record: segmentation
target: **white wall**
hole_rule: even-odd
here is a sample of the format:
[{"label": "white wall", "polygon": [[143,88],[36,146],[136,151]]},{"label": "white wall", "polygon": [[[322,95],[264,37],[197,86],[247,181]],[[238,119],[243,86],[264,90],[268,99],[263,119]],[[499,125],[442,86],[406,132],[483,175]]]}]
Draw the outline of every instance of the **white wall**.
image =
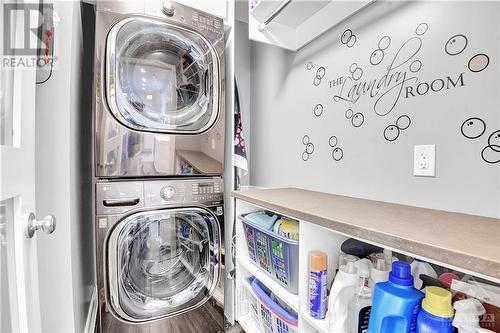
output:
[{"label": "white wall", "polygon": [[47,82],[37,86],[36,119],[36,195],[38,215],[55,214],[57,221],[56,231],[50,235],[38,235],[39,277],[42,318],[42,328],[44,332],[83,332],[94,278],[93,241],[93,226],[91,217],[90,166],[90,149],[91,129],[89,120],[91,109],[86,110],[81,107],[92,100],[81,91],[86,80],[81,74],[85,69],[82,64],[83,43],[80,16],[80,2],[54,2],[54,8],[61,20],[56,27],[55,51],[58,58],[51,77]]},{"label": "white wall", "polygon": [[[386,2],[380,1],[343,23],[295,54],[262,44],[252,44],[251,127],[252,146],[251,171],[251,184],[259,186],[293,186],[358,197],[496,217],[500,217],[500,163],[488,164],[481,157],[481,152],[487,145],[489,135],[500,128],[499,77],[499,20],[500,10],[498,2]],[[340,93],[341,86],[330,87],[328,83],[342,77],[344,81],[351,75],[349,68],[354,63],[364,71],[360,82],[381,79],[402,45],[412,37],[411,45],[417,43],[415,36],[422,42],[420,50],[403,49],[398,57],[405,56],[412,59],[398,69],[415,78],[404,84],[413,86],[449,76],[455,80],[463,72],[464,86],[407,98],[403,95],[392,112],[382,117],[375,113],[374,103],[387,89],[372,98],[364,93],[356,103],[332,99]],[[436,178],[413,177],[413,146],[417,144],[437,144]],[[486,122],[486,131],[479,139],[466,139],[459,129],[466,118],[478,116]],[[401,132],[400,137],[391,143],[384,138],[384,128],[395,123],[400,115],[410,115],[412,122],[409,128]],[[454,56],[445,53],[445,43],[455,34],[465,34],[469,42],[464,51]],[[370,57],[381,38],[386,35],[391,36],[391,44],[384,52],[384,59],[380,65],[371,65]],[[484,71],[473,73],[468,68],[468,61],[477,53],[486,53],[491,61]],[[332,157],[333,148],[329,146],[329,139],[333,134],[337,137],[344,154],[342,160],[336,162]],[[344,114],[349,108],[364,115],[364,124],[356,129]],[[307,161],[301,160],[305,147],[301,140],[307,133],[314,145],[314,152]],[[357,37],[354,47],[348,47],[339,41],[345,29],[351,29]],[[313,83],[319,66],[324,66],[326,74],[317,87]],[[416,74],[409,71],[409,65],[415,60],[422,61],[422,67]],[[426,22],[428,30],[420,36],[416,32],[417,25]],[[324,110],[320,116],[315,116],[313,110],[317,103],[323,104]],[[348,89],[358,81],[349,78],[344,88]],[[308,71],[307,64],[312,61],[312,68]]]}]

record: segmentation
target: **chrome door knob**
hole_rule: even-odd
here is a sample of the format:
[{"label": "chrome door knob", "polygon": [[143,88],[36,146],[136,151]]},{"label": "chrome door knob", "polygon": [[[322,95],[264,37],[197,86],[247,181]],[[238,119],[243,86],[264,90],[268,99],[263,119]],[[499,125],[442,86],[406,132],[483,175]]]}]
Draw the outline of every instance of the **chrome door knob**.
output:
[{"label": "chrome door knob", "polygon": [[56,220],[55,216],[51,215],[46,215],[42,220],[37,220],[34,213],[30,213],[28,217],[26,229],[26,238],[32,238],[37,230],[41,230],[47,234],[53,233],[56,227]]},{"label": "chrome door knob", "polygon": [[171,200],[175,195],[176,191],[174,187],[172,186],[166,186],[161,189],[160,196],[165,200]]}]

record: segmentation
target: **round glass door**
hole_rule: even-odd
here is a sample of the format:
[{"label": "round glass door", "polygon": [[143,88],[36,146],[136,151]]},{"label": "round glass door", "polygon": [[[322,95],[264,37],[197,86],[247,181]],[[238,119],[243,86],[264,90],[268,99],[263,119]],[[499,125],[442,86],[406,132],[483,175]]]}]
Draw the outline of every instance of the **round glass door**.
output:
[{"label": "round glass door", "polygon": [[204,37],[193,31],[157,20],[145,18],[129,18],[119,22],[111,29],[107,39],[106,60],[106,87],[108,104],[113,114],[122,124],[133,129],[145,131],[178,134],[194,134],[204,132],[214,124],[218,116],[220,83],[218,58],[216,52],[212,46]]},{"label": "round glass door", "polygon": [[110,235],[108,242],[108,279],[110,303],[116,314],[125,320],[135,322],[141,322],[171,316],[191,310],[203,304],[212,294],[219,278],[219,262],[220,232],[218,223],[211,212],[198,208],[182,208],[139,213],[134,214],[119,222]]}]

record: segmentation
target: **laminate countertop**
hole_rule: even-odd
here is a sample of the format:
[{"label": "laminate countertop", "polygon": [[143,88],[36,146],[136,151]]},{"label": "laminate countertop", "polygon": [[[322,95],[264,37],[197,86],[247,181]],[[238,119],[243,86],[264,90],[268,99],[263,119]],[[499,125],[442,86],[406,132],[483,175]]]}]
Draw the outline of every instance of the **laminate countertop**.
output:
[{"label": "laminate countertop", "polygon": [[323,193],[294,188],[278,188],[274,189],[264,189],[233,191],[232,196],[263,208],[328,228],[351,236],[380,244],[398,250],[443,263],[455,267],[482,274],[498,281],[500,280],[500,219],[491,218],[375,201]]}]

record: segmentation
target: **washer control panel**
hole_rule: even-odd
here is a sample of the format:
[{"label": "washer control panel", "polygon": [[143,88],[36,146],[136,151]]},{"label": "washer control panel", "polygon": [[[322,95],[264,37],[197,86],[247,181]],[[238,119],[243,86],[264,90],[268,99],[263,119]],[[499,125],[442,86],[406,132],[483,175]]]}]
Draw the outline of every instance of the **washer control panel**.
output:
[{"label": "washer control panel", "polygon": [[197,183],[192,183],[192,190],[193,198],[195,202],[200,202],[217,200],[218,201],[223,199],[221,184],[216,182],[201,182]]},{"label": "washer control panel", "polygon": [[156,206],[168,204],[216,204],[223,201],[223,186],[222,179],[218,178],[211,178],[207,179],[196,179],[161,181],[144,181],[145,206]]}]

